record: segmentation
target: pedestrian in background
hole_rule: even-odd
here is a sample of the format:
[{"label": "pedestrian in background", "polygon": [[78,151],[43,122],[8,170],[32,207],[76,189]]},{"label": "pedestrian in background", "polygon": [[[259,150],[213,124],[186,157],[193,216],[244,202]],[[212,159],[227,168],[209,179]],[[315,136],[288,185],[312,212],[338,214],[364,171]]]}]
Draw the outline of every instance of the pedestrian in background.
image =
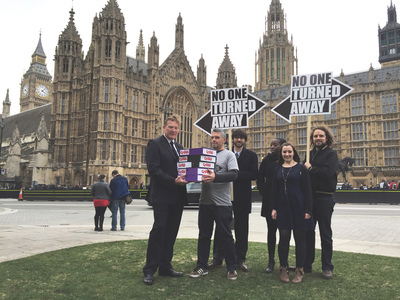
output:
[{"label": "pedestrian in background", "polygon": [[105,175],[101,174],[99,177],[99,181],[93,184],[91,188],[91,194],[93,197],[93,203],[95,208],[95,212],[96,212],[94,217],[95,231],[103,231],[104,214],[109,204],[110,197],[112,192],[107,182],[104,181]]},{"label": "pedestrian in background", "polygon": [[113,178],[110,183],[110,187],[112,192],[111,198],[112,218],[112,226],[111,231],[117,231],[117,217],[118,209],[120,212],[120,228],[122,231],[125,230],[126,221],[125,216],[125,196],[130,195],[129,188],[127,178],[120,175],[117,170],[112,171]]},{"label": "pedestrian in background", "polygon": [[261,162],[258,174],[257,182],[257,186],[259,191],[262,196],[262,201],[261,216],[265,217],[266,219],[268,230],[267,237],[268,251],[268,255],[269,261],[266,269],[266,273],[270,273],[274,270],[275,262],[276,233],[277,229],[277,220],[272,219],[271,212],[271,204],[272,184],[274,169],[278,166],[279,152],[281,145],[287,142],[283,139],[279,138],[276,138],[271,141],[270,148],[270,152]]}]

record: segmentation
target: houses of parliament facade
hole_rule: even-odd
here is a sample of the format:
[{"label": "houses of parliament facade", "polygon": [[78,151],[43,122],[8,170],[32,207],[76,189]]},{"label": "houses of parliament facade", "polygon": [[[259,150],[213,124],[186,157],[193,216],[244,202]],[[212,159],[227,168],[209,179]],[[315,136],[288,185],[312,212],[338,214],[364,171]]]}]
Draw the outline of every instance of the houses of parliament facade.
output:
[{"label": "houses of parliament facade", "polygon": [[[200,56],[195,76],[185,55],[183,18],[178,16],[175,28],[175,47],[165,61],[160,62],[159,46],[155,34],[151,37],[146,54],[141,31],[134,58],[126,54],[127,36],[124,16],[115,0],[108,0],[104,8],[94,19],[92,26],[92,39],[87,54],[83,55],[82,42],[74,21],[75,12],[71,9],[69,22],[59,38],[54,57],[54,78],[47,72],[46,59],[40,38],[29,69],[23,76],[21,83],[20,114],[9,116],[10,104],[8,93],[3,103],[3,122],[0,164],[5,171],[3,183],[19,182],[23,187],[37,185],[90,186],[102,172],[110,178],[112,170],[116,169],[127,178],[132,189],[141,182],[148,183],[145,151],[148,140],[162,134],[162,125],[168,115],[175,114],[181,117],[181,127],[178,140],[185,148],[210,147],[209,137],[193,125],[202,116],[210,109],[209,91],[213,88],[207,85],[207,70],[205,60]],[[388,8],[388,21],[385,27],[379,29],[379,60],[382,68],[349,75],[341,74],[337,79],[354,88],[353,92],[332,106],[331,114],[312,116],[312,126],[324,124],[331,128],[336,140],[334,147],[340,158],[351,157],[356,160],[348,179],[353,186],[363,183],[369,186],[377,184],[382,178],[400,180],[398,125],[398,95],[400,91],[400,30],[394,5]],[[260,42],[255,64],[256,79],[253,94],[267,103],[267,107],[250,119],[247,146],[258,154],[259,162],[268,152],[270,140],[280,136],[295,145],[304,158],[308,141],[306,117],[294,117],[289,124],[270,110],[289,95],[291,76],[297,74],[297,55],[292,41],[288,37],[284,12],[280,0],[271,0],[265,32]],[[214,89],[237,87],[234,64],[230,60],[227,46],[218,73]]]}]

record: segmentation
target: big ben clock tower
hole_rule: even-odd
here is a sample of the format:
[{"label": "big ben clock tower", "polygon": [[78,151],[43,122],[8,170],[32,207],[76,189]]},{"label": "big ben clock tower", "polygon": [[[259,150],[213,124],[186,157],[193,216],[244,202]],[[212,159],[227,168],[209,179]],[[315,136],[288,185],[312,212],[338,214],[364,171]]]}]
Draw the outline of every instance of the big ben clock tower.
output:
[{"label": "big ben clock tower", "polygon": [[53,102],[52,101],[52,96],[51,87],[52,77],[48,71],[46,65],[46,56],[43,50],[41,39],[41,35],[40,33],[39,41],[35,51],[32,56],[32,61],[29,70],[24,74],[21,82],[20,105],[20,112],[21,112]]}]

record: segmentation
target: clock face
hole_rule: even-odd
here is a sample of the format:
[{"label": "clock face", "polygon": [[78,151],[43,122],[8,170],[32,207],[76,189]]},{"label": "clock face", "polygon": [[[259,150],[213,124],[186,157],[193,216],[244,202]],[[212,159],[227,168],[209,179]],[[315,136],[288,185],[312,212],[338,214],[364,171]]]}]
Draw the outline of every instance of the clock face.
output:
[{"label": "clock face", "polygon": [[25,84],[22,89],[22,95],[25,96],[29,93],[28,92],[29,88],[27,84]]},{"label": "clock face", "polygon": [[43,85],[38,85],[36,89],[37,94],[42,97],[47,97],[47,96],[49,92],[47,87]]}]

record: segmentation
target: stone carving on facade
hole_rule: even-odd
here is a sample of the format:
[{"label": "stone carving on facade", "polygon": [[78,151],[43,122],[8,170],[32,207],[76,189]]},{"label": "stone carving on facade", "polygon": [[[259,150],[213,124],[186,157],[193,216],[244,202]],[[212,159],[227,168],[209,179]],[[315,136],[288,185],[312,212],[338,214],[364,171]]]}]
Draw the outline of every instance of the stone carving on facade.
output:
[{"label": "stone carving on facade", "polygon": [[10,146],[14,146],[16,143],[21,144],[19,128],[18,127],[18,123],[16,123],[15,126],[14,130],[12,134],[10,145]]},{"label": "stone carving on facade", "polygon": [[46,124],[44,115],[42,114],[41,120],[36,134],[39,141],[43,139],[44,138],[48,140],[48,132]]}]

